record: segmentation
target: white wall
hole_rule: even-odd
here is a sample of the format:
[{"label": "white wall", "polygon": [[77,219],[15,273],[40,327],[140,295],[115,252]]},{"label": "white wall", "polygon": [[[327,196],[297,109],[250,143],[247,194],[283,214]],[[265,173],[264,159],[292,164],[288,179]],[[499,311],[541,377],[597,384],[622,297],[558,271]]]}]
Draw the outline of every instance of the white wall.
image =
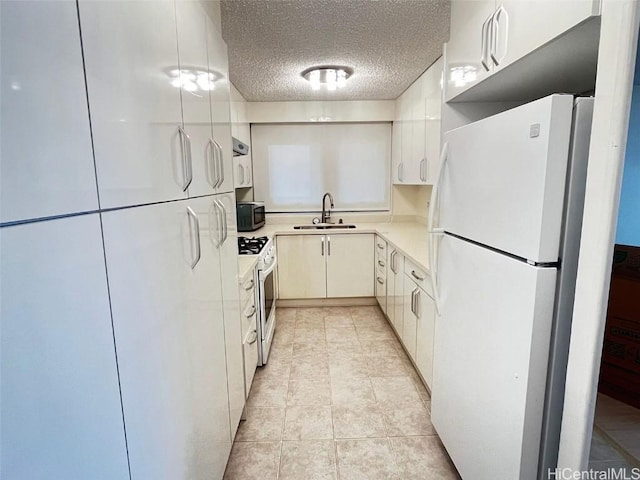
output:
[{"label": "white wall", "polygon": [[341,122],[394,121],[395,101],[330,101],[286,102],[248,102],[248,115],[250,123],[301,123],[322,121],[333,122]]}]

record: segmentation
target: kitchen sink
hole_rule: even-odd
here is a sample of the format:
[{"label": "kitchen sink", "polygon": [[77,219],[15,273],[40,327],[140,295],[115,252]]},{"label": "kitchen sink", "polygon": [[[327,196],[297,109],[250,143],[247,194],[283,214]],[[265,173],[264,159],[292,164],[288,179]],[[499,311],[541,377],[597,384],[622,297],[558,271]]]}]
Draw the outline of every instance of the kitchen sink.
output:
[{"label": "kitchen sink", "polygon": [[305,230],[316,230],[337,229],[351,229],[356,228],[356,225],[350,224],[337,224],[321,223],[313,224],[297,225],[293,227],[294,229]]}]

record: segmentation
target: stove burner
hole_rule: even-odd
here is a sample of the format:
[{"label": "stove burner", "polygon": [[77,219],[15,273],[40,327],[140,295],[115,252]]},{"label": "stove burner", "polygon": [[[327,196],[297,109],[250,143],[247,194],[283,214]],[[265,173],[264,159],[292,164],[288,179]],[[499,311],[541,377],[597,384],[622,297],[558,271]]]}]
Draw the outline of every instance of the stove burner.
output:
[{"label": "stove burner", "polygon": [[242,255],[246,254],[249,255],[254,255],[259,254],[263,247],[265,246],[269,239],[265,236],[261,237],[244,237],[238,236],[238,243],[239,253]]}]

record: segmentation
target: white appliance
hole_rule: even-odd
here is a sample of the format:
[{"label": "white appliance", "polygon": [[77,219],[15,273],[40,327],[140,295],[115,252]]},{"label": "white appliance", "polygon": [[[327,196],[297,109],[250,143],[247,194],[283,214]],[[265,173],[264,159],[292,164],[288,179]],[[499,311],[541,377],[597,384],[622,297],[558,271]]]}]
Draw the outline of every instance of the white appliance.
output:
[{"label": "white appliance", "polygon": [[260,252],[259,259],[256,267],[258,306],[258,316],[257,320],[259,336],[260,340],[258,352],[258,366],[266,365],[276,326],[275,272],[277,262],[276,249],[273,242],[270,238]]},{"label": "white appliance", "polygon": [[475,480],[547,478],[545,470],[556,462],[581,225],[593,99],[553,95],[443,134],[441,173],[432,193],[430,221],[432,280],[437,309],[432,400],[432,422],[463,479]]}]

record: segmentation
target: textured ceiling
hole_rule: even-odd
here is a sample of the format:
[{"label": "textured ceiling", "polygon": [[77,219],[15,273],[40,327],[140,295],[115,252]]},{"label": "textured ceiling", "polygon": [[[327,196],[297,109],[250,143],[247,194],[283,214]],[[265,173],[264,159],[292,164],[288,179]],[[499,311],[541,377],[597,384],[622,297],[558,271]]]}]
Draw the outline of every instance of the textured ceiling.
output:
[{"label": "textured ceiling", "polygon": [[[448,40],[450,0],[221,0],[223,36],[228,45],[231,81],[248,101],[333,100],[356,100],[395,99],[442,53],[442,44]],[[299,75],[303,70],[315,65],[339,65],[353,68],[354,72],[345,87],[334,92],[312,91],[308,82]]]}]

